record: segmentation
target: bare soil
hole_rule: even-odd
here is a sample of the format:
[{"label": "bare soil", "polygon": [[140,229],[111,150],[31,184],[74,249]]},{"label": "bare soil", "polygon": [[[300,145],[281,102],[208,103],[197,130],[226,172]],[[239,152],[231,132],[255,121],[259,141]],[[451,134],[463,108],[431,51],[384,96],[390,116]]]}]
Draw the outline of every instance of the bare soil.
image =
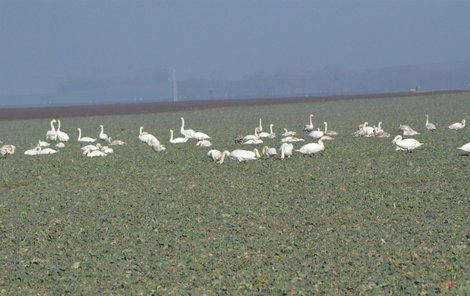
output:
[{"label": "bare soil", "polygon": [[397,93],[350,95],[326,96],[318,96],[279,98],[251,99],[233,99],[188,101],[172,102],[131,103],[127,104],[88,105],[80,106],[54,107],[18,108],[10,108],[0,109],[0,120],[11,120],[41,118],[54,118],[67,117],[88,116],[111,115],[138,114],[148,113],[171,112],[204,109],[243,106],[269,105],[319,102],[345,100],[367,99],[371,99],[393,97],[405,97],[452,93],[465,92],[469,91],[457,90],[453,91],[425,92],[409,92]]}]

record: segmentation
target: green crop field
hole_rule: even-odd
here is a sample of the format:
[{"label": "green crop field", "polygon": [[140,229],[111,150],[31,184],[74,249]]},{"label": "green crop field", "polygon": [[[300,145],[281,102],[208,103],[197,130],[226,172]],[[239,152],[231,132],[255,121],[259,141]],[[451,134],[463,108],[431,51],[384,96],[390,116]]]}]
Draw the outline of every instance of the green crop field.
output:
[{"label": "green crop field", "polygon": [[[53,155],[25,156],[22,152],[35,146],[49,128],[49,119],[5,121],[0,124],[0,141],[17,146],[16,153],[0,160],[0,295],[179,295],[186,294],[203,295],[283,295],[345,294],[354,295],[470,295],[469,221],[470,173],[470,157],[463,156],[456,148],[470,141],[470,130],[449,131],[447,125],[470,117],[470,93],[410,97],[231,108],[142,115],[62,118],[62,127],[71,137],[65,148]],[[186,127],[210,134],[214,147],[220,150],[253,149],[233,142],[233,136],[251,134],[262,116],[265,130],[272,122],[277,136],[261,145],[279,148],[283,128],[294,130],[309,142],[307,134],[302,131],[310,113],[314,113],[314,124],[322,127],[325,120],[330,128],[341,133],[332,141],[326,141],[324,154],[311,157],[296,153],[289,159],[274,158],[241,163],[231,160],[218,165],[207,158],[208,148],[196,147],[194,139],[179,145],[168,144],[170,128],[179,131],[181,115],[186,119]],[[81,154],[76,127],[81,127],[85,136],[97,137],[101,123],[107,134],[127,142],[126,146],[114,147],[114,154],[101,158],[87,158]],[[425,144],[411,153],[396,151],[391,142],[400,124],[408,124],[422,133],[414,138]],[[365,121],[374,126],[382,120],[382,127],[393,136],[386,139],[352,137],[352,133]],[[157,153],[137,139],[140,125],[156,136],[168,149]],[[437,132],[424,132],[425,112],[437,126]],[[304,143],[294,143],[297,149]]]}]

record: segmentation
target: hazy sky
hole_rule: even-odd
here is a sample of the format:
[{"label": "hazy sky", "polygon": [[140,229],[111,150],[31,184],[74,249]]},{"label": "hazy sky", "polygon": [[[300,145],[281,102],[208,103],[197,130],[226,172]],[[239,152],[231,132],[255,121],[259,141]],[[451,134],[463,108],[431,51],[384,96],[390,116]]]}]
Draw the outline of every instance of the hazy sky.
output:
[{"label": "hazy sky", "polygon": [[173,1],[145,0],[136,1],[112,0],[93,1],[67,0],[0,0],[0,95],[29,94],[55,92],[60,81],[93,75],[100,79],[121,77],[147,69],[159,68],[176,68],[178,79],[195,78],[215,78],[234,79],[257,73],[270,73],[280,68],[286,68],[295,73],[306,73],[321,69],[327,65],[353,69],[376,68],[386,66],[455,62],[470,63],[470,1],[397,0],[393,1],[333,1],[295,0],[289,1],[267,0],[200,0]]}]

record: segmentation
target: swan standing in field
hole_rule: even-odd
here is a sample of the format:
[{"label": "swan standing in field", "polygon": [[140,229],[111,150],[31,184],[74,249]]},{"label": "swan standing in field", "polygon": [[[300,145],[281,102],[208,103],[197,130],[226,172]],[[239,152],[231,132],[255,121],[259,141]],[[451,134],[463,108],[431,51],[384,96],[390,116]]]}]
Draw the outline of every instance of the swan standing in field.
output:
[{"label": "swan standing in field", "polygon": [[429,115],[427,114],[425,114],[426,120],[425,126],[428,132],[429,131],[435,131],[436,129],[436,128],[435,124],[429,122]]},{"label": "swan standing in field", "polygon": [[57,136],[57,140],[61,142],[65,142],[69,141],[69,135],[66,133],[60,130],[61,126],[61,121],[59,120],[61,119],[57,120],[58,126],[56,132]]},{"label": "swan standing in field", "polygon": [[269,146],[264,146],[262,150],[262,152],[263,156],[267,156],[268,158],[273,156],[277,155],[277,153],[276,148],[272,147],[272,148],[267,147]]},{"label": "swan standing in field", "polygon": [[284,134],[283,132],[281,136],[284,137],[294,137],[296,136],[296,132],[294,131],[290,131],[286,128],[284,128]]},{"label": "swan standing in field", "polygon": [[309,117],[309,124],[306,124],[303,129],[304,131],[309,132],[310,132],[314,130],[314,127],[312,119],[314,115],[312,114],[310,114]]},{"label": "swan standing in field", "polygon": [[187,142],[189,138],[187,137],[184,138],[180,137],[174,138],[174,133],[172,129],[170,129],[170,138],[169,142],[173,144],[185,143]]},{"label": "swan standing in field", "polygon": [[221,158],[219,162],[221,165],[224,161],[226,156],[228,156],[232,159],[237,160],[240,162],[245,162],[251,160],[256,160],[261,158],[259,151],[255,148],[253,151],[238,149],[231,151],[233,152],[225,151],[223,152]]},{"label": "swan standing in field", "polygon": [[458,149],[464,152],[463,154],[466,155],[470,154],[470,143],[467,143],[462,146],[457,148]]},{"label": "swan standing in field", "polygon": [[290,158],[292,156],[293,150],[293,145],[290,143],[283,143],[280,148],[281,154],[281,159],[288,158]]},{"label": "swan standing in field", "polygon": [[457,122],[452,124],[448,126],[449,129],[454,130],[460,130],[464,128],[465,128],[466,122],[466,121],[464,118],[461,122]]},{"label": "swan standing in field", "polygon": [[86,137],[81,137],[81,132],[82,134],[81,128],[77,128],[77,129],[79,133],[77,141],[83,143],[88,143],[95,142],[96,140],[96,138]]},{"label": "swan standing in field", "polygon": [[182,117],[180,117],[181,121],[181,125],[180,132],[184,137],[192,138],[195,132],[193,129],[185,129],[185,119]]},{"label": "swan standing in field", "polygon": [[411,138],[405,139],[403,139],[401,135],[398,135],[393,139],[392,144],[396,144],[396,150],[400,150],[410,152],[415,149],[423,145],[423,144],[416,140]]},{"label": "swan standing in field", "polygon": [[325,150],[325,146],[324,145],[323,140],[333,140],[333,138],[329,136],[322,136],[318,141],[318,143],[310,143],[303,146],[299,149],[295,150],[305,155],[309,155],[311,156]]},{"label": "swan standing in field", "polygon": [[212,143],[208,140],[199,140],[196,144],[196,146],[205,147],[211,147],[212,145]]},{"label": "swan standing in field", "polygon": [[46,139],[49,140],[55,141],[57,139],[57,135],[56,130],[54,124],[56,121],[57,120],[53,119],[50,121],[50,125],[51,129],[46,132]]},{"label": "swan standing in field", "polygon": [[332,130],[328,130],[328,124],[325,120],[324,125],[324,135],[331,136],[336,136],[339,134],[336,131]]},{"label": "swan standing in field", "polygon": [[219,161],[220,160],[222,156],[222,152],[216,149],[212,149],[208,151],[207,156],[215,162]]},{"label": "swan standing in field", "polygon": [[104,127],[103,125],[99,125],[100,127],[99,139],[105,141],[109,140],[108,139],[108,135],[104,133]]}]

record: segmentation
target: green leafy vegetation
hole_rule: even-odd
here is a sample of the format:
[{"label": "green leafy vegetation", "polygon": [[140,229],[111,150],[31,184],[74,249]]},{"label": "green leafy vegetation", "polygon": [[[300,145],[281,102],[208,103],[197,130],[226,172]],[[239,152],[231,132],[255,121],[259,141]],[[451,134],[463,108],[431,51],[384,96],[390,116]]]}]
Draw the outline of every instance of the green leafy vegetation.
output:
[{"label": "green leafy vegetation", "polygon": [[[62,128],[72,139],[60,153],[48,156],[29,157],[21,154],[42,139],[49,128],[48,120],[6,121],[0,127],[0,140],[17,146],[17,153],[0,161],[0,294],[118,294],[122,295],[235,294],[284,294],[288,295],[343,294],[359,295],[444,294],[468,295],[470,291],[469,276],[469,157],[461,156],[456,148],[470,141],[468,129],[457,132],[447,130],[447,125],[470,116],[468,93],[445,95],[219,109],[173,113],[82,118],[62,118]],[[179,130],[179,116],[185,116],[187,127],[203,131],[212,136],[213,147],[220,150],[241,148],[232,140],[235,135],[252,133],[261,115],[265,127],[273,122],[277,138],[264,140],[266,145],[279,147],[283,127],[296,131],[306,139],[302,129],[310,113],[315,114],[314,123],[319,127],[325,121],[340,134],[332,141],[326,141],[324,154],[310,157],[295,153],[292,158],[282,161],[278,158],[243,163],[228,161],[220,166],[207,158],[207,149],[196,146],[193,140],[181,145],[169,145],[169,129]],[[408,124],[423,134],[415,137],[425,144],[410,154],[394,150],[391,139],[355,138],[351,135],[364,120],[374,125],[380,120],[384,129],[395,136],[399,124]],[[100,124],[104,124],[107,134],[127,142],[127,146],[115,147],[114,155],[96,159],[85,158],[80,152],[76,128],[81,127],[85,136],[97,137]],[[167,146],[167,151],[155,152],[136,138],[141,125]],[[437,131],[426,134],[424,126],[426,112],[437,126]]]}]

